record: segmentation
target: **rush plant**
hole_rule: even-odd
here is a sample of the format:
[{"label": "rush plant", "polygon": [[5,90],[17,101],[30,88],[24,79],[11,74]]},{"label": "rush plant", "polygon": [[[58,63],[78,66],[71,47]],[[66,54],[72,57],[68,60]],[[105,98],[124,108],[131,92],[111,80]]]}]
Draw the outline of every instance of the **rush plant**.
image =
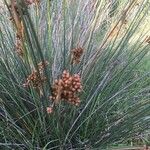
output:
[{"label": "rush plant", "polygon": [[29,1],[27,0],[13,0],[9,1],[3,0],[4,5],[1,10],[0,19],[0,146],[4,149],[50,149],[54,150],[61,149],[67,150],[72,149],[92,149],[96,148],[100,149],[108,147],[112,144],[125,141],[146,130],[150,127],[150,70],[148,69],[141,71],[144,59],[149,57],[150,43],[149,36],[150,32],[149,19],[150,2],[145,0],[141,1],[134,0],[130,1],[126,0],[122,1],[86,0],[54,0]]}]

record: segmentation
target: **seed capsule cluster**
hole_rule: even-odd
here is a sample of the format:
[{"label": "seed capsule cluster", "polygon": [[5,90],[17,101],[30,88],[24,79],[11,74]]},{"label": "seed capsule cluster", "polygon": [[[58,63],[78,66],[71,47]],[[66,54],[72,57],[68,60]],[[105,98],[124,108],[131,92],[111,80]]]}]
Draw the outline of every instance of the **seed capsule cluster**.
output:
[{"label": "seed capsule cluster", "polygon": [[16,38],[15,49],[16,53],[20,56],[23,57],[24,52],[23,51],[23,44],[20,37],[18,35]]},{"label": "seed capsule cluster", "polygon": [[35,88],[41,87],[42,83],[46,80],[46,77],[40,76],[38,72],[36,71],[32,71],[32,73],[28,76],[26,82],[22,85],[25,87],[29,87],[27,86],[31,85]]},{"label": "seed capsule cluster", "polygon": [[13,0],[9,6],[8,6],[11,13],[10,21],[12,22],[16,29],[16,35],[15,50],[16,52],[19,56],[23,57],[23,43],[24,29],[21,17],[19,11],[17,4],[18,3],[14,0],[14,2]]},{"label": "seed capsule cluster", "polygon": [[26,81],[23,85],[24,87],[28,87],[30,85],[34,87],[34,88],[38,88],[41,87],[42,83],[46,81],[46,77],[43,75],[44,67],[45,66],[49,63],[46,61],[44,62],[42,62],[38,64],[39,73],[35,70],[33,70],[31,74],[27,77]]},{"label": "seed capsule cluster", "polygon": [[52,96],[49,98],[54,101],[55,105],[56,104],[60,102],[60,100],[64,100],[74,105],[78,106],[80,103],[80,99],[77,95],[77,93],[80,93],[82,89],[81,80],[79,75],[78,74],[70,75],[70,73],[68,71],[64,70],[62,75],[61,78],[62,79],[55,80],[54,85],[52,87]]},{"label": "seed capsule cluster", "polygon": [[51,114],[53,112],[53,108],[51,107],[47,107],[46,111],[47,111],[48,114]]},{"label": "seed capsule cluster", "polygon": [[83,53],[83,48],[79,47],[78,48],[72,49],[71,52],[71,64],[76,64],[80,63],[80,60]]}]

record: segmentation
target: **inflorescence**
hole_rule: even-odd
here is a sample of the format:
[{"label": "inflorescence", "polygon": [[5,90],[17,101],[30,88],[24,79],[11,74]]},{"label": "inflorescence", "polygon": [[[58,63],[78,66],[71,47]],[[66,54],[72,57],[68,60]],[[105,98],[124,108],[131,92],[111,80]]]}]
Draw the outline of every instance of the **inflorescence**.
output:
[{"label": "inflorescence", "polygon": [[84,49],[80,47],[76,48],[75,48],[71,50],[71,64],[79,64],[80,62],[81,57],[83,53],[83,51]]},{"label": "inflorescence", "polygon": [[45,62],[41,62],[38,64],[38,68],[39,72],[37,70],[33,70],[31,74],[27,77],[26,81],[23,85],[24,87],[28,87],[30,85],[34,88],[40,88],[42,86],[43,82],[47,81],[46,80],[46,76],[45,78],[43,71],[44,73],[44,67],[49,64],[48,63],[46,60]]},{"label": "inflorescence", "polygon": [[56,104],[57,104],[62,100],[64,100],[74,105],[78,106],[80,103],[80,98],[76,95],[81,92],[82,88],[80,76],[81,75],[77,74],[71,75],[68,71],[64,70],[62,75],[60,79],[56,80],[55,81],[52,87],[52,96],[50,96],[50,99]]},{"label": "inflorescence", "polygon": [[[24,27],[21,16],[19,10],[18,5],[16,0],[12,0],[10,5],[8,6],[11,13],[10,22],[11,20],[13,24],[17,31],[16,34],[15,50],[18,55],[22,58],[24,53],[24,45],[23,47],[24,39]],[[37,3],[38,5],[39,1],[40,0],[26,0],[23,2],[25,2],[27,6],[32,5],[30,4]]]}]

